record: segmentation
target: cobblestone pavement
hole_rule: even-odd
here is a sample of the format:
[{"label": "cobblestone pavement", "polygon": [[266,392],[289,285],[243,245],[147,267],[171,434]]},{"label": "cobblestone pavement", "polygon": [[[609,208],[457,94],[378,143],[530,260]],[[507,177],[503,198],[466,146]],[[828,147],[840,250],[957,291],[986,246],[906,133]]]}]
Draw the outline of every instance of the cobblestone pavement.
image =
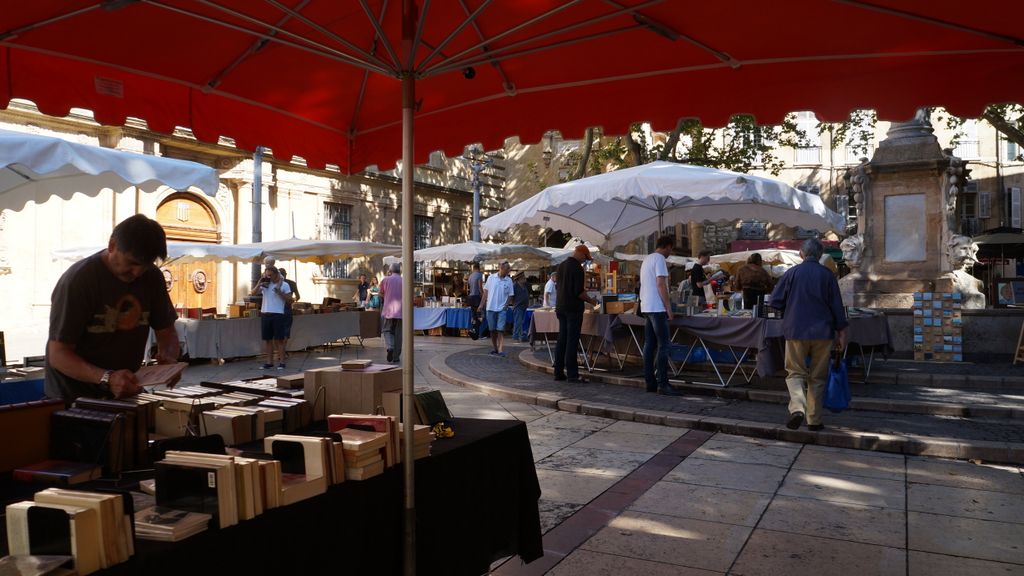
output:
[{"label": "cobblestone pavement", "polygon": [[[674,412],[762,422],[782,423],[786,416],[786,409],[782,405],[695,395],[668,397],[645,393],[640,389],[607,384],[570,384],[554,381],[551,376],[527,369],[518,362],[515,355],[524,348],[511,348],[509,358],[499,358],[487,354],[486,349],[468,349],[449,355],[446,362],[449,367],[469,377],[509,387],[538,393],[545,392],[598,403]],[[826,426],[878,433],[898,433],[924,436],[1011,442],[1024,442],[1024,423],[1020,420],[963,418],[933,415],[895,414],[890,412],[848,411],[841,414],[826,414]],[[546,358],[546,352],[537,351],[537,357]]]}]

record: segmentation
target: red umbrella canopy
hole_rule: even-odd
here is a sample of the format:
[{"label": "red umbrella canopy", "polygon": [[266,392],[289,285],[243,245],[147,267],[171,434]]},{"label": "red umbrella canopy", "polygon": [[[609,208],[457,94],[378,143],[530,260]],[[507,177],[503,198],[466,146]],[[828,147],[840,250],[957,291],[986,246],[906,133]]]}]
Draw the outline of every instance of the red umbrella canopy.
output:
[{"label": "red umbrella canopy", "polygon": [[459,154],[466,143],[478,141],[491,149],[513,134],[534,142],[549,128],[577,135],[588,125],[603,125],[609,133],[624,133],[631,122],[644,121],[669,129],[681,117],[699,117],[709,126],[722,126],[734,112],[754,114],[760,123],[776,123],[790,110],[813,109],[824,120],[840,120],[855,108],[875,108],[884,119],[907,120],[920,105],[940,105],[960,116],[977,116],[987,104],[1024,100],[1024,50],[1019,25],[1024,18],[1024,2],[977,0],[967,9],[941,0],[832,1],[790,0],[784,3],[746,0],[420,0],[414,4],[409,35],[416,48],[404,51],[402,0],[36,0],[8,3],[0,17],[0,103],[16,97],[33,100],[44,113],[60,116],[74,106],[93,110],[98,121],[119,126],[129,116],[145,119],[151,129],[166,132],[183,125],[204,142],[230,136],[243,150],[267,145],[281,159],[300,154],[312,167],[330,163],[355,172],[370,164],[390,164],[401,156],[401,75],[408,70],[417,77],[415,156],[419,163],[434,149]]}]

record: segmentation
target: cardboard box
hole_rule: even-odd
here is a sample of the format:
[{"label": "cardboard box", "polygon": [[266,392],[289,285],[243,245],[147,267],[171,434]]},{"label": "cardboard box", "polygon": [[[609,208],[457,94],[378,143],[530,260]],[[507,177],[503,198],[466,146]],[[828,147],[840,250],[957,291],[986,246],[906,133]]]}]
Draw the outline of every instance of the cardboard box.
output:
[{"label": "cardboard box", "polygon": [[318,391],[325,387],[328,379],[334,379],[338,377],[335,375],[341,371],[340,366],[331,366],[331,367],[309,370],[305,371],[303,375],[303,382],[304,398],[310,406],[313,420],[318,421],[326,420],[326,390],[320,392],[318,397]]},{"label": "cardboard box", "polygon": [[338,413],[373,414],[378,406],[382,406],[383,401],[382,393],[392,391],[400,391],[402,386],[402,369],[384,366],[377,366],[361,371],[337,371],[337,378],[328,378],[326,384],[327,414]]},{"label": "cardboard box", "polygon": [[232,304],[228,306],[228,318],[240,318],[244,316],[245,306],[241,305]]},{"label": "cardboard box", "polygon": [[[339,413],[374,414],[377,406],[382,406],[384,392],[401,390],[402,382],[402,369],[385,365],[375,365],[366,370],[356,371],[344,371],[338,366],[306,371],[304,375],[303,387],[305,400],[312,406],[314,420],[324,420],[328,414]],[[317,391],[323,389],[318,399]]]},{"label": "cardboard box", "polygon": [[617,301],[613,302],[605,302],[605,314],[621,314],[632,310],[635,306],[635,302],[630,302]]}]

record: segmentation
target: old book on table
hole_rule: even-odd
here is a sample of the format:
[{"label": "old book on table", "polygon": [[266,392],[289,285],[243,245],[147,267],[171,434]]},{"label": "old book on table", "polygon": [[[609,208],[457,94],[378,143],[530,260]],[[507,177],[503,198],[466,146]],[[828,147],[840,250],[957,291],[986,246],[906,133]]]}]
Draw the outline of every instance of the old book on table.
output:
[{"label": "old book on table", "polygon": [[194,453],[169,451],[165,460],[155,463],[156,481],[156,500],[158,505],[178,509],[213,515],[217,527],[224,528],[238,523],[236,479],[233,461],[233,457]]},{"label": "old book on table", "polygon": [[46,505],[70,506],[95,510],[99,527],[93,534],[99,539],[99,556],[101,567],[105,568],[113,566],[128,560],[135,550],[130,518],[126,518],[123,494],[116,494],[80,491],[58,488],[51,488],[35,493],[35,503]]},{"label": "old book on table", "polygon": [[333,414],[328,416],[328,429],[332,432],[340,432],[345,429],[351,428],[382,433],[386,435],[386,443],[384,455],[385,467],[395,466],[398,459],[397,451],[398,445],[398,427],[397,422],[392,416],[376,415],[346,414]]},{"label": "old book on table", "polygon": [[211,519],[212,515],[168,508],[160,506],[155,506],[135,513],[135,519],[136,533],[139,538],[160,541],[178,541],[206,530]]},{"label": "old book on table", "polygon": [[353,359],[341,362],[341,366],[343,370],[364,370],[370,367],[374,362],[370,359]]},{"label": "old book on table", "polygon": [[281,476],[282,480],[281,505],[288,505],[324,493],[328,486],[330,474],[330,455],[333,447],[330,439],[326,438],[289,435],[276,435],[264,439],[264,450],[281,462]]},{"label": "old book on table", "polygon": [[107,473],[115,476],[123,470],[123,456],[126,450],[125,436],[126,420],[118,414],[75,408],[55,412],[51,417],[51,443],[50,456],[54,459],[96,463],[102,465]]},{"label": "old book on table", "polygon": [[151,426],[149,419],[150,413],[148,409],[137,403],[126,400],[113,400],[86,398],[75,399],[74,407],[83,409],[120,414],[126,420],[125,427],[125,441],[126,449],[123,457],[125,469],[131,469],[148,467],[148,433]]},{"label": "old book on table", "polygon": [[177,382],[184,371],[188,366],[184,361],[171,364],[159,364],[140,367],[135,373],[139,386],[146,388],[161,385],[168,385]]},{"label": "old book on table", "polygon": [[89,508],[26,501],[7,506],[6,517],[9,550],[11,555],[45,555],[72,556],[75,570],[83,576],[101,569],[101,547],[99,518],[96,511]]},{"label": "old book on table", "polygon": [[18,442],[4,441],[4,447],[0,452],[0,473],[6,473],[18,467],[52,458],[50,454],[51,414],[64,409],[64,402],[60,400],[44,400],[34,402],[0,405],[0,438],[8,439],[19,438]]},{"label": "old book on table", "polygon": [[435,389],[427,389],[429,390],[416,391],[414,397],[416,410],[423,424],[432,425],[442,421],[450,421],[452,416],[446,404],[440,391]]},{"label": "old book on table", "polygon": [[11,555],[0,558],[0,576],[74,576],[79,573],[71,567],[74,559],[66,555],[47,555],[43,556],[35,555]]},{"label": "old book on table", "polygon": [[14,479],[23,482],[29,482],[49,484],[61,486],[70,486],[99,478],[101,474],[101,467],[93,463],[88,463],[59,460],[47,460],[41,462],[16,469],[13,474]]},{"label": "old book on table", "polygon": [[354,468],[350,467],[346,469],[346,478],[349,480],[354,480],[359,481],[368,479],[383,473],[384,467],[383,461],[378,461],[377,463],[362,467]]}]

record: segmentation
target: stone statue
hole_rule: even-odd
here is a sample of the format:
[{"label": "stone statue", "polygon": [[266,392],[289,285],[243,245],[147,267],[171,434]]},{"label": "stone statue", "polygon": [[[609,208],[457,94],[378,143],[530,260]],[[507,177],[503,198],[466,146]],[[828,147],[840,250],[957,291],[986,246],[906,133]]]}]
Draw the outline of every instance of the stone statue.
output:
[{"label": "stone statue", "polygon": [[947,255],[952,272],[950,273],[954,291],[960,292],[963,296],[963,309],[983,309],[986,305],[986,298],[983,291],[985,287],[980,280],[971,275],[968,271],[977,261],[978,244],[969,237],[961,235],[951,235],[947,243]]},{"label": "stone statue", "polygon": [[860,266],[863,249],[863,238],[862,234],[855,234],[844,239],[840,245],[846,265],[852,270],[856,270]]},{"label": "stone statue", "polygon": [[945,208],[947,223],[950,230],[955,229],[956,219],[956,212],[958,197],[969,177],[970,171],[963,160],[955,156],[951,147],[942,150],[944,158],[948,161],[943,184],[943,190],[945,197]]}]

